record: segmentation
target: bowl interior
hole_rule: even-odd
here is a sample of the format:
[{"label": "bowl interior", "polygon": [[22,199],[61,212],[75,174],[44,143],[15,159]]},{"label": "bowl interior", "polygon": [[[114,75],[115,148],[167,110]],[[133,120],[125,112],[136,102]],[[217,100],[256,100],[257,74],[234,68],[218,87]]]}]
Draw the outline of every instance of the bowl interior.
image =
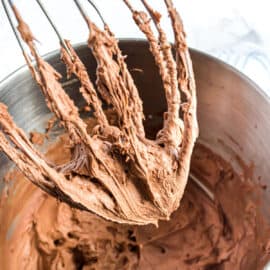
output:
[{"label": "bowl interior", "polygon": [[[198,93],[198,116],[200,131],[199,141],[209,147],[216,153],[230,162],[239,173],[252,172],[253,181],[259,180],[268,184],[268,174],[270,170],[270,165],[267,161],[270,154],[269,137],[270,131],[270,113],[269,98],[253,83],[244,76],[229,66],[216,59],[194,50],[191,51]],[[44,131],[45,124],[51,115],[46,106],[42,95],[37,86],[33,81],[28,70],[24,66],[0,84],[0,101],[6,104],[16,123],[26,131]],[[155,127],[155,121],[160,121],[166,108],[166,103],[161,81],[153,59],[148,49],[148,44],[141,40],[121,40],[120,46],[124,54],[128,55],[127,63],[138,88],[143,101],[145,116],[151,115],[151,121]],[[78,91],[79,84],[75,78],[67,79],[64,66],[61,62],[57,53],[53,53],[47,56],[47,60],[63,75],[62,82],[65,89],[80,108],[84,103]],[[86,66],[93,81],[95,80],[95,71],[96,64],[90,50],[85,44],[76,46],[76,50]],[[0,154],[0,192],[4,185],[3,175],[12,165],[3,154]],[[269,191],[265,190],[263,199],[265,206],[269,205],[270,198]]]}]

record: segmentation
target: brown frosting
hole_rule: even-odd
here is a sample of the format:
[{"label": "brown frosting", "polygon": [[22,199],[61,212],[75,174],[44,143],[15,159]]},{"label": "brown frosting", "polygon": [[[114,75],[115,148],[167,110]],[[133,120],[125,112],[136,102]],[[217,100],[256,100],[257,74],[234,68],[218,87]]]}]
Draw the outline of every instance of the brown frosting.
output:
[{"label": "brown frosting", "polygon": [[[260,208],[260,199],[265,191],[257,184],[248,179],[241,178],[232,169],[230,165],[202,145],[196,145],[194,153],[191,168],[193,174],[197,176],[214,194],[215,200],[211,200],[193,181],[189,181],[180,207],[172,216],[170,221],[163,221],[159,223],[159,229],[152,225],[142,226],[131,226],[110,222],[86,211],[77,210],[57,200],[43,192],[32,184],[17,170],[11,172],[6,177],[9,181],[10,187],[3,196],[0,206],[0,265],[2,270],[25,269],[98,269],[135,269],[150,270],[154,269],[209,270],[261,270],[269,258],[269,240],[270,229]],[[71,157],[71,152],[66,147],[68,136],[64,135],[53,146],[48,149],[47,159],[56,164],[61,164]]]},{"label": "brown frosting", "polygon": [[[34,78],[40,86],[48,106],[67,131],[44,155],[38,152],[22,130],[16,126],[4,105],[0,103],[0,148],[15,162],[22,173],[17,170],[10,172],[6,177],[7,184],[0,199],[0,266],[2,270],[25,269],[121,269],[241,270],[261,270],[269,259],[269,223],[262,212],[260,199],[264,191],[249,178],[240,178],[226,162],[201,145],[197,146],[193,156],[191,170],[214,194],[214,201],[194,182],[189,181],[180,208],[178,208],[187,181],[191,154],[197,133],[195,82],[181,21],[170,0],[165,0],[175,33],[176,61],[172,54],[171,47],[160,25],[160,15],[142,0],[148,14],[134,10],[129,1],[124,0],[131,11],[134,19],[149,41],[150,49],[158,66],[163,83],[168,106],[163,125],[155,140],[146,139],[143,124],[142,103],[116,40],[107,25],[101,30],[87,18],[90,31],[89,45],[98,63],[96,88],[103,99],[112,109],[106,112],[102,109],[102,104],[83,64],[67,41],[72,58],[62,49],[62,59],[67,67],[68,73],[77,76],[81,83],[80,91],[94,115],[95,120],[82,121],[79,111],[58,82],[60,75],[36,53],[34,38],[29,28],[23,21],[15,7],[14,11],[19,23],[19,30],[37,63],[37,67],[32,66],[29,56],[25,54],[27,62]],[[170,221],[160,221],[158,228],[153,225],[139,226],[119,224],[124,223],[143,225],[168,219],[175,209]],[[150,25],[151,17],[159,34],[156,39]],[[43,143],[37,134],[32,133],[32,143]],[[54,118],[48,126],[48,131],[54,123]],[[179,116],[179,111],[183,112],[183,121]],[[184,95],[181,102],[180,89]],[[61,200],[51,197],[48,193]]]},{"label": "brown frosting", "polygon": [[[88,43],[97,61],[97,75],[96,88],[90,80],[85,67],[68,41],[66,41],[69,53],[62,47],[62,59],[67,66],[68,74],[76,75],[81,83],[80,91],[87,103],[92,108],[96,123],[89,135],[85,122],[80,118],[78,109],[59,83],[60,75],[45,61],[38,54],[34,43],[35,39],[29,27],[23,20],[15,6],[13,10],[18,22],[18,29],[22,38],[28,46],[37,64],[33,66],[28,55],[24,55],[34,78],[43,92],[47,105],[67,131],[72,154],[71,160],[66,164],[55,165],[47,162],[43,155],[37,152],[22,130],[16,126],[4,105],[0,105],[0,125],[5,133],[0,133],[0,147],[17,165],[31,181],[50,194],[80,209],[86,209],[108,220],[131,224],[157,224],[158,220],[168,220],[172,212],[178,208],[187,182],[192,151],[198,132],[196,113],[196,94],[192,68],[181,19],[170,0],[165,0],[175,35],[176,61],[173,55],[171,46],[160,26],[160,15],[152,10],[145,0],[143,1],[158,30],[158,39],[154,36],[146,13],[134,11],[128,1],[124,1],[131,10],[136,22],[148,38],[151,51],[160,70],[168,107],[164,117],[164,123],[155,141],[146,138],[143,123],[144,118],[142,104],[136,87],[127,67],[117,41],[107,24],[102,31],[88,18],[86,18],[90,32]],[[114,122],[110,122],[102,108],[102,103],[98,96],[97,90],[107,105],[111,106],[116,117]],[[6,136],[15,144],[16,148],[9,144]],[[183,101],[180,96],[182,91]],[[179,118],[182,113],[183,119]]]},{"label": "brown frosting", "polygon": [[43,145],[45,141],[46,137],[47,136],[42,133],[34,131],[35,132],[30,132],[30,140],[33,144],[38,145]]}]

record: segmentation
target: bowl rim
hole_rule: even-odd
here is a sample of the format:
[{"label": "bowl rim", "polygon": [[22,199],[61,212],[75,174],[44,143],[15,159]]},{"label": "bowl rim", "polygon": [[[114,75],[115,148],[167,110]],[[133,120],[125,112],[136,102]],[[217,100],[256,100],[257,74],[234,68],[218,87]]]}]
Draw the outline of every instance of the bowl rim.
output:
[{"label": "bowl rim", "polygon": [[[191,52],[206,58],[218,64],[226,70],[231,72],[237,76],[245,82],[254,89],[257,94],[258,94],[270,104],[270,95],[260,87],[250,78],[246,75],[233,66],[218,58],[200,50],[192,48],[188,48]],[[28,69],[27,65],[25,64],[16,69],[12,72],[4,77],[4,78],[0,80],[0,95],[2,89],[12,80],[21,74],[27,71]],[[135,43],[148,44],[147,40],[143,38],[120,38],[118,43]],[[54,50],[49,52],[41,56],[45,59],[48,60],[60,54],[59,48]],[[80,42],[73,44],[74,50],[87,46],[87,42]]]}]

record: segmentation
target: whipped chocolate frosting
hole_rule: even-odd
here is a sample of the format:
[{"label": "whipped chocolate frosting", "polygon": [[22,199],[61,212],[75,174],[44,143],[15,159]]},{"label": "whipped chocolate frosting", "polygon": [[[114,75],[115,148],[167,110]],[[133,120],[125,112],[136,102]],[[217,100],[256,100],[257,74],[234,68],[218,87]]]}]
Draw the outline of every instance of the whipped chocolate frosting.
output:
[{"label": "whipped chocolate frosting", "polygon": [[[37,270],[54,269],[133,269],[150,270],[154,269],[209,270],[261,270],[269,259],[269,243],[270,229],[260,208],[260,198],[264,191],[259,185],[246,178],[242,178],[234,172],[229,164],[201,145],[196,145],[192,161],[191,170],[213,193],[216,200],[211,200],[193,181],[189,181],[180,207],[172,216],[170,221],[159,222],[159,229],[152,225],[142,226],[136,226],[124,225],[107,221],[91,213],[75,209],[64,203],[59,201],[48,195],[29,182],[18,170],[11,171],[6,178],[10,185],[2,199],[0,206],[0,220],[5,221],[0,228],[0,255],[1,269],[5,270],[22,269]],[[61,164],[71,157],[70,149],[66,148],[68,136],[64,135],[55,144],[48,149],[47,159],[56,164]]]},{"label": "whipped chocolate frosting", "polygon": [[[171,0],[165,0],[175,37],[175,48],[176,56],[173,55],[171,45],[168,41],[160,25],[161,16],[150,7],[146,1],[142,1],[149,14],[135,11],[128,1],[124,1],[131,11],[135,21],[148,39],[150,48],[160,72],[167,101],[167,110],[164,114],[164,123],[155,140],[146,139],[143,123],[144,118],[142,104],[138,91],[125,62],[125,57],[119,49],[117,41],[107,24],[102,31],[89,18],[85,18],[90,31],[88,43],[97,62],[97,80],[95,86],[91,81],[83,64],[67,40],[68,52],[64,46],[61,50],[63,62],[67,65],[68,75],[74,74],[80,80],[81,86],[79,90],[87,103],[92,109],[96,123],[90,134],[84,121],[80,118],[79,110],[64,90],[59,82],[60,74],[38,55],[35,45],[35,39],[29,27],[23,20],[15,6],[13,10],[18,22],[18,30],[36,62],[36,67],[32,63],[28,54],[24,54],[28,65],[45,98],[47,106],[55,115],[68,133],[72,156],[71,160],[67,163],[57,165],[47,162],[46,158],[35,149],[22,130],[16,126],[4,105],[0,105],[0,126],[4,132],[0,132],[0,147],[17,165],[31,181],[48,193],[80,209],[90,211],[108,220],[122,223],[143,225],[152,223],[157,224],[158,220],[168,220],[172,212],[178,208],[187,182],[192,151],[198,132],[196,113],[196,91],[192,67],[181,20]],[[116,116],[114,122],[110,122],[103,110],[99,94],[107,106],[111,107]],[[151,17],[158,31],[158,37],[154,37],[150,24]],[[8,137],[16,147],[9,143]]]},{"label": "whipped chocolate frosting", "polygon": [[[32,144],[43,144],[44,136],[35,132],[31,133],[30,140],[11,118],[5,105],[0,104],[0,147],[17,165],[20,170],[12,170],[6,176],[6,185],[0,200],[0,268],[4,270],[87,269],[127,269],[150,270],[154,269],[209,270],[261,270],[270,258],[270,228],[266,213],[262,213],[261,200],[264,190],[245,173],[241,177],[235,173],[229,164],[202,145],[196,145],[191,162],[191,154],[198,131],[196,116],[196,96],[192,68],[186,44],[182,23],[170,0],[164,0],[171,18],[175,37],[176,60],[172,54],[172,49],[160,25],[161,16],[148,5],[147,1],[141,0],[148,13],[136,11],[128,1],[124,0],[138,26],[145,35],[161,76],[167,101],[167,111],[164,115],[164,123],[158,127],[160,131],[155,140],[146,139],[142,102],[115,38],[107,25],[101,30],[86,17],[90,32],[88,43],[97,61],[97,80],[95,84],[90,80],[86,70],[70,43],[66,41],[69,53],[62,47],[61,54],[69,75],[77,76],[81,84],[79,91],[93,112],[93,118],[85,120],[80,119],[79,111],[59,83],[60,75],[38,55],[34,43],[34,37],[14,6],[14,11],[19,23],[18,28],[38,65],[33,67],[29,56],[25,53],[26,59],[33,76],[41,88],[48,106],[67,132],[47,149],[47,155],[40,154]],[[215,196],[210,198],[194,181],[189,181],[183,196],[188,177],[190,161],[192,172]],[[150,24],[151,17],[158,33],[156,38]],[[111,108],[105,111],[102,107],[103,102]],[[53,119],[48,125],[48,130],[52,127]]]}]

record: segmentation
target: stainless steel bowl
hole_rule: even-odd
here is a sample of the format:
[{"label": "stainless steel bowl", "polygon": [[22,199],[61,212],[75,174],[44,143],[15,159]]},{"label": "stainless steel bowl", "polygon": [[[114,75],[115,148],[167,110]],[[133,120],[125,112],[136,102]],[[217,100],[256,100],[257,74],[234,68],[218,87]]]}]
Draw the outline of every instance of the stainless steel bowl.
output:
[{"label": "stainless steel bowl", "polygon": [[[270,131],[270,100],[257,86],[244,76],[228,65],[216,59],[199,52],[191,50],[198,92],[198,115],[200,130],[200,141],[208,146],[225,159],[230,161],[236,170],[243,170],[242,165],[236,155],[240,156],[246,164],[254,163],[254,181],[259,177],[267,183],[270,170],[270,163],[268,159],[270,155],[270,141],[269,137]],[[37,86],[33,81],[27,68],[23,67],[7,78],[0,85],[0,101],[6,104],[18,125],[27,131],[35,130],[44,131],[44,124],[51,115],[45,105],[44,99]],[[127,62],[137,85],[144,103],[145,114],[159,115],[161,118],[162,112],[167,108],[157,69],[149,52],[147,42],[139,40],[123,40],[119,43],[124,53],[128,55]],[[77,91],[78,82],[73,79],[66,81],[64,65],[60,62],[58,53],[52,53],[46,57],[50,63],[63,75],[63,83],[67,91],[78,105],[82,105],[83,101]],[[89,49],[84,45],[77,45],[76,50],[89,71],[94,81],[95,62]],[[0,191],[3,187],[2,176],[11,164],[4,156],[0,154]],[[270,199],[270,193],[266,191],[264,200],[267,204]],[[144,72],[138,72],[140,68]]]}]

